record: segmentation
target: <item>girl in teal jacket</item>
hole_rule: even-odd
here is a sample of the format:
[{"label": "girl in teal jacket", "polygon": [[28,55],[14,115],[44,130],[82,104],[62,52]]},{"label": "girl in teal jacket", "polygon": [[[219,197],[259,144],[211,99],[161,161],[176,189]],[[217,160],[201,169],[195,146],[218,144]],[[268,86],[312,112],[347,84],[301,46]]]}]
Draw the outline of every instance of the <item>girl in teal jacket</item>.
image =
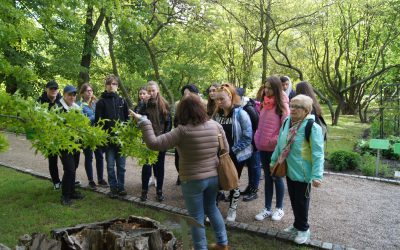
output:
[{"label": "girl in teal jacket", "polygon": [[305,131],[306,125],[309,119],[314,119],[314,115],[310,115],[312,108],[312,99],[304,95],[298,95],[291,100],[290,105],[290,115],[285,121],[280,130],[278,141],[271,159],[270,167],[274,166],[275,162],[279,159],[286,159],[287,167],[287,186],[295,220],[292,226],[284,230],[290,233],[296,233],[295,243],[302,244],[308,241],[310,237],[310,233],[308,221],[308,214],[310,198],[311,185],[318,188],[322,183],[324,164],[324,144],[321,127],[315,122],[312,124],[309,142],[305,137]]}]

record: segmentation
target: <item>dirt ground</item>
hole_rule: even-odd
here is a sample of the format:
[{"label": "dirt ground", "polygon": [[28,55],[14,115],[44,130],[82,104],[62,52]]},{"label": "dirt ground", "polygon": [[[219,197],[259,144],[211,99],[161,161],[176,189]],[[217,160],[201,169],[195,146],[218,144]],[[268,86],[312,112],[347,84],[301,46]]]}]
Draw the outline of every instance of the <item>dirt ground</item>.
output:
[{"label": "dirt ground", "polygon": [[[322,241],[343,244],[359,249],[400,249],[400,186],[368,180],[341,176],[325,175],[322,188],[313,188],[309,216],[309,220],[312,239],[317,239]],[[9,151],[0,154],[0,163],[31,169],[43,173],[48,174],[47,160],[41,155],[35,155],[29,142],[22,136],[16,136],[12,134],[7,134],[10,145]],[[254,221],[254,216],[264,207],[264,182],[262,179],[260,186],[259,198],[251,202],[239,202],[237,221],[280,230],[289,226],[293,221],[293,216],[287,191],[284,200],[285,217],[279,222],[273,222],[269,219],[259,222]],[[174,155],[166,155],[166,171],[163,191],[167,197],[164,203],[179,207],[184,207],[183,198],[179,187],[175,184],[177,176],[174,164]],[[132,159],[128,159],[126,167],[126,189],[129,194],[139,197],[141,192],[141,167]],[[77,171],[77,179],[86,185],[87,179],[83,164],[84,160],[82,153],[80,165]],[[244,169],[240,187],[244,188],[248,182],[246,169]],[[155,188],[151,187],[149,191],[149,199],[155,201]],[[226,215],[227,203],[222,202],[220,207],[223,215]],[[60,178],[62,173],[62,167],[59,160]],[[49,181],[49,188],[53,187]],[[59,202],[58,198],[53,202]]]}]

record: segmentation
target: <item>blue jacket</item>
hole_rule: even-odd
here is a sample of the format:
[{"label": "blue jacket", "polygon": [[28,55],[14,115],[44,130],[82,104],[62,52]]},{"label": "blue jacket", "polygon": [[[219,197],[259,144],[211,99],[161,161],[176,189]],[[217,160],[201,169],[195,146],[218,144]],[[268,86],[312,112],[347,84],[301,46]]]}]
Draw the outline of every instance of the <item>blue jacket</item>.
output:
[{"label": "blue jacket", "polygon": [[[232,132],[234,144],[232,147],[232,151],[235,155],[237,160],[241,162],[250,158],[253,152],[252,140],[253,136],[252,124],[249,116],[243,108],[239,106],[239,107],[234,108],[232,118]],[[219,116],[218,112],[215,116]],[[217,120],[219,119],[214,119]]]},{"label": "blue jacket", "polygon": [[95,118],[95,114],[96,102],[92,103],[92,107],[89,106],[87,102],[77,102],[77,103],[82,109],[82,113],[87,116],[90,120],[92,125],[94,124]]},{"label": "blue jacket", "polygon": [[[287,164],[287,175],[291,180],[308,183],[312,182],[314,180],[322,180],[324,168],[324,142],[321,127],[314,121],[310,137],[310,142],[307,141],[305,137],[305,127],[309,119],[314,119],[314,115],[308,115],[301,124],[286,160]],[[284,124],[280,129],[278,141],[272,156],[270,166],[274,165],[286,144],[291,119],[290,115],[283,124]]]}]

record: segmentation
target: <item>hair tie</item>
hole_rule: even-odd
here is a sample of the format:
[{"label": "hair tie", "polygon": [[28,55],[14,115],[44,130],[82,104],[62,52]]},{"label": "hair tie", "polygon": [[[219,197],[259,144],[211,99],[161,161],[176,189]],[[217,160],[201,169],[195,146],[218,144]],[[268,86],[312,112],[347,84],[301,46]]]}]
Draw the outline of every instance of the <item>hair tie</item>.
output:
[{"label": "hair tie", "polygon": [[221,86],[222,89],[226,91],[231,100],[232,100],[232,94],[230,90],[228,90],[230,89],[225,86]]}]

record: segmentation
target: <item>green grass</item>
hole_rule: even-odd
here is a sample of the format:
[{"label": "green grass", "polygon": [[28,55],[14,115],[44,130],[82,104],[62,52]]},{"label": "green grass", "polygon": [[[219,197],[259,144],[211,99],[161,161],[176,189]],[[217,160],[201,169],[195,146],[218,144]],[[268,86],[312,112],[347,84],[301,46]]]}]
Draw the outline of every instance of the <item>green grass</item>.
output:
[{"label": "green grass", "polygon": [[358,115],[341,115],[337,126],[331,126],[331,120],[329,111],[326,105],[323,105],[324,118],[328,125],[328,137],[327,146],[326,150],[328,155],[338,150],[353,151],[356,142],[360,139],[362,134],[364,130],[370,127],[370,124],[360,123]]},{"label": "green grass", "polygon": [[[18,238],[24,234],[31,234],[35,232],[39,232],[49,234],[51,229],[67,227],[83,223],[89,223],[117,218],[126,218],[130,215],[143,216],[149,217],[162,223],[169,219],[167,213],[160,212],[153,209],[138,206],[128,202],[110,199],[103,195],[93,192],[81,190],[86,196],[84,200],[78,201],[68,208],[60,204],[60,192],[52,190],[50,182],[33,176],[0,166],[0,242],[10,247],[16,246]],[[230,245],[237,249],[308,249],[304,247],[298,247],[289,243],[264,238],[235,231],[229,231],[228,234]],[[212,231],[208,226],[207,231],[207,236],[210,243],[214,241]],[[181,238],[181,233],[178,229],[173,232],[179,241]]]}]

